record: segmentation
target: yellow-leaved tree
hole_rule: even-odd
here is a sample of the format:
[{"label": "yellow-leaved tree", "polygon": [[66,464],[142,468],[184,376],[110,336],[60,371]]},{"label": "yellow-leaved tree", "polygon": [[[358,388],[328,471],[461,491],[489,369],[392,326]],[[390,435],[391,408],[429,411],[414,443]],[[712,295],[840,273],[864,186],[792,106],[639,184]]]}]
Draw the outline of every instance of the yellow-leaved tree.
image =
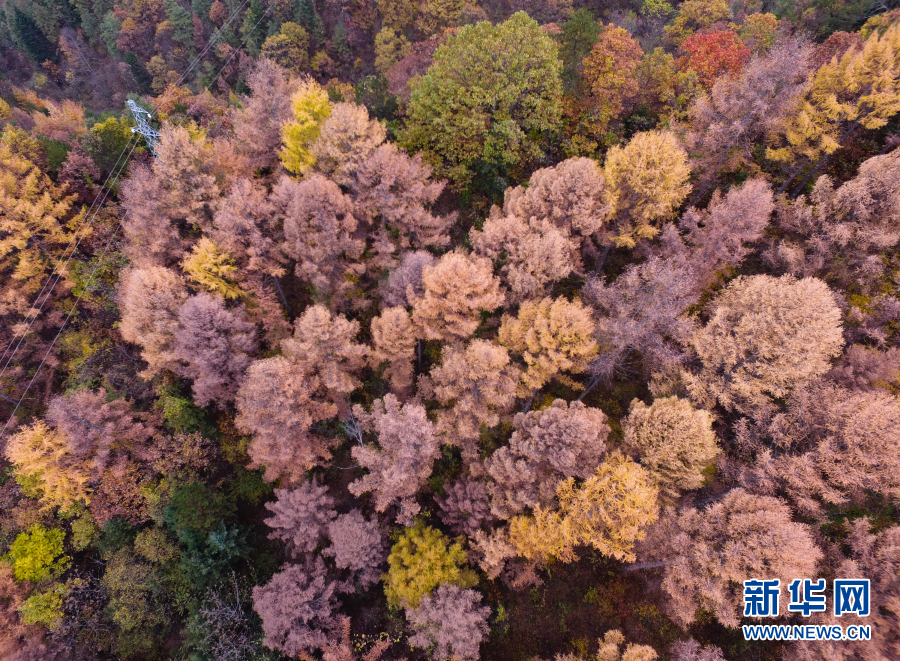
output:
[{"label": "yellow-leaved tree", "polygon": [[65,508],[79,501],[90,502],[89,472],[74,462],[65,434],[47,426],[43,421],[39,420],[33,424],[23,428],[8,440],[5,456],[14,466],[17,481],[24,486],[40,493],[40,500],[44,508],[50,509],[57,506]]},{"label": "yellow-leaved tree", "polygon": [[787,115],[774,131],[773,144],[766,152],[768,158],[796,166],[785,186],[809,163],[814,166],[801,183],[799,189],[815,175],[831,155],[861,129],[878,129],[884,127],[890,118],[900,112],[900,23],[896,23],[881,34],[874,32],[860,48],[850,48],[839,58],[833,58],[818,69],[813,76],[809,89],[796,111]]},{"label": "yellow-leaved tree", "polygon": [[513,353],[521,356],[527,365],[527,369],[522,376],[523,395],[527,396],[555,378],[559,381],[576,389],[580,389],[581,385],[560,372],[583,373],[598,350],[594,337],[595,328],[590,311],[579,301],[570,302],[561,297],[557,299],[547,298],[523,303],[516,318],[504,316],[499,332],[499,342]]},{"label": "yellow-leaved tree", "polygon": [[330,115],[332,107],[326,89],[311,79],[307,79],[300,83],[298,90],[292,97],[293,120],[284,125],[282,129],[283,146],[279,155],[285,168],[295,174],[301,174],[307,170],[316,162],[310,151],[311,146],[318,136],[325,120]]},{"label": "yellow-leaved tree", "polygon": [[229,253],[220,249],[218,245],[207,237],[203,237],[194,246],[191,253],[182,263],[183,270],[191,279],[204,287],[211,292],[217,293],[226,298],[239,298],[245,294],[237,284],[230,279],[231,274],[237,270],[234,261]]},{"label": "yellow-leaved tree", "polygon": [[536,507],[532,516],[518,516],[510,522],[509,540],[517,555],[533,561],[545,561],[550,555],[563,562],[570,562],[576,559],[575,546],[589,545],[607,556],[630,562],[634,560],[633,544],[644,537],[644,529],[658,517],[657,490],[647,470],[620,454],[614,454],[580,485],[572,478],[562,481],[557,488],[558,509],[554,510]]},{"label": "yellow-leaved tree", "polygon": [[12,127],[8,127],[0,140],[0,206],[3,212],[0,216],[0,276],[4,283],[4,291],[0,300],[0,315],[8,312],[23,313],[31,307],[33,295],[38,292],[52,269],[57,255],[61,255],[71,236],[71,228],[78,226],[84,211],[76,216],[73,206],[76,196],[67,196],[64,188],[57,187],[38,167],[23,154],[23,146],[11,147],[17,138]]},{"label": "yellow-leaved tree", "polygon": [[429,526],[418,524],[406,529],[388,556],[389,572],[383,576],[385,593],[389,604],[395,606],[416,607],[421,599],[441,584],[450,584],[462,587],[471,587],[478,583],[474,571],[465,567],[467,555],[459,541],[452,542],[439,531]]},{"label": "yellow-leaved tree", "polygon": [[642,465],[649,469],[654,480],[666,497],[675,499],[682,491],[700,488],[704,484],[705,469],[713,463],[720,452],[716,435],[712,428],[713,416],[708,411],[694,408],[688,400],[673,396],[657,399],[649,407],[638,399],[632,401],[629,414],[623,421],[624,445],[638,455]]},{"label": "yellow-leaved tree", "polygon": [[609,198],[614,210],[613,221],[608,226],[610,233],[609,240],[618,246],[632,248],[641,238],[653,238],[659,231],[657,224],[672,217],[691,189],[688,180],[690,173],[686,153],[675,134],[669,131],[649,131],[636,134],[625,147],[615,146],[609,150],[604,167],[604,172]]}]

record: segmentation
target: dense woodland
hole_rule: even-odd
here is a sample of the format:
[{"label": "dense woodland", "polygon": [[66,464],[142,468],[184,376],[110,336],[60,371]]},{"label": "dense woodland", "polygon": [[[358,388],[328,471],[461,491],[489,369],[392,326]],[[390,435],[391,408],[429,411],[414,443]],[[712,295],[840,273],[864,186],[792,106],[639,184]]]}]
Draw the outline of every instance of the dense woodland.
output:
[{"label": "dense woodland", "polygon": [[[0,529],[0,658],[13,660],[433,661],[897,661],[900,649],[900,11],[891,0],[596,0],[2,0],[0,28]],[[779,623],[871,624],[872,641],[855,643],[744,642],[742,582],[750,578],[871,578],[871,616],[793,615],[783,607]],[[158,140],[135,136],[128,99],[151,113]]]}]

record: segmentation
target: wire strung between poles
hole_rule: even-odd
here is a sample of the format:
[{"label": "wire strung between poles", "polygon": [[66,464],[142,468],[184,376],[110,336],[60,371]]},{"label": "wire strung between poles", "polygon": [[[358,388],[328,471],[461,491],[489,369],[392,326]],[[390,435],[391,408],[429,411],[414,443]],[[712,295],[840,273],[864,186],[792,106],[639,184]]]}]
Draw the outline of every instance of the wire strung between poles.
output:
[{"label": "wire strung between poles", "polygon": [[[17,329],[0,358],[0,362],[9,357],[0,369],[0,380],[3,377],[16,356],[33,324],[43,311],[44,306],[61,278],[64,259],[67,268],[85,235],[79,236],[86,223],[89,231],[107,197],[106,194],[98,206],[99,195],[92,203],[83,220],[76,229],[71,240],[39,293],[25,318],[26,325],[21,330]],[[225,30],[250,0],[244,0],[224,23],[211,36],[204,48],[194,59],[175,85],[168,89],[154,106],[153,115],[157,112],[164,102],[167,95],[181,84],[205,56],[216,41],[221,37]],[[137,143],[129,150],[130,139],[123,149],[101,188],[108,191],[110,181],[123,156],[127,151],[126,164]],[[261,22],[261,18],[240,45],[239,49],[246,43],[247,39]],[[217,79],[224,67],[224,65],[213,80]],[[225,66],[233,59],[233,52]],[[207,92],[212,83],[206,87]],[[36,312],[35,307],[40,302]],[[9,353],[15,343],[15,348]],[[268,8],[263,16],[268,13]],[[49,292],[46,288],[50,285]]]},{"label": "wire strung between poles", "polygon": [[[84,294],[90,286],[97,271],[101,265],[106,254],[121,226],[120,220],[113,230],[108,241],[101,254],[67,316],[48,347],[40,363],[23,391],[10,416],[0,431],[0,439],[4,435],[26,396],[28,391],[33,384],[63,331],[74,314]],[[204,91],[208,91],[229,64],[266,17],[272,5],[269,6],[254,26],[245,36],[238,48],[234,50],[226,62],[219,70]],[[129,152],[116,178],[121,175],[130,157],[137,146],[136,142]],[[98,211],[108,196],[111,187],[108,187]]]}]

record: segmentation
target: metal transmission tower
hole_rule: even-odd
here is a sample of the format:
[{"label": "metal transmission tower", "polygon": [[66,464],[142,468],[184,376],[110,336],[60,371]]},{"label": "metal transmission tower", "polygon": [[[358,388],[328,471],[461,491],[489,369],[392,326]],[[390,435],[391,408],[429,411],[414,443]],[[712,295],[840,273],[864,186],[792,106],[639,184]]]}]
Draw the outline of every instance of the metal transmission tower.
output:
[{"label": "metal transmission tower", "polygon": [[151,113],[138,106],[132,99],[127,100],[128,106],[138,125],[131,128],[132,133],[137,133],[144,137],[153,155],[156,156],[155,146],[159,140],[160,133],[149,123],[149,119],[152,117]]}]

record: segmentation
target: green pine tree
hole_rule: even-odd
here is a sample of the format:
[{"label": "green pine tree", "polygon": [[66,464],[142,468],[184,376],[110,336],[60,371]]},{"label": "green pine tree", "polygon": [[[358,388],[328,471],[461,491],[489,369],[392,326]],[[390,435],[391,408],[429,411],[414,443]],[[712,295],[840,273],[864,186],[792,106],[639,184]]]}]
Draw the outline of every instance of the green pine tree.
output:
[{"label": "green pine tree", "polygon": [[39,64],[47,60],[54,60],[56,56],[55,49],[53,45],[40,29],[32,17],[23,12],[19,8],[14,6],[13,10],[12,31],[17,41],[30,59]]}]

